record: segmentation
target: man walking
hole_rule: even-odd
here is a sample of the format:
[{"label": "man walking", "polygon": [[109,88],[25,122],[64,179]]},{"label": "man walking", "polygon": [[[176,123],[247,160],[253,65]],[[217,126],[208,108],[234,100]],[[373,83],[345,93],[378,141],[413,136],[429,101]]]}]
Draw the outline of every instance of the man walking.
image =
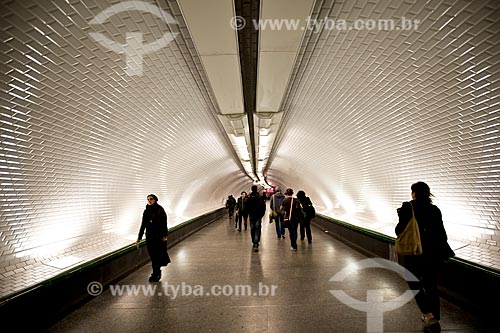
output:
[{"label": "man walking", "polygon": [[251,187],[251,192],[249,196],[246,201],[246,206],[250,222],[252,243],[254,252],[258,252],[259,245],[261,233],[261,224],[262,218],[265,214],[266,209],[265,202],[261,194],[258,193],[256,184]]},{"label": "man walking", "polygon": [[286,229],[283,224],[283,216],[280,211],[280,207],[285,197],[282,193],[280,189],[276,189],[276,190],[275,194],[271,196],[270,203],[270,207],[273,212],[275,215],[275,227],[277,235],[277,239],[285,238],[285,233]]},{"label": "man walking", "polygon": [[297,251],[297,229],[299,224],[303,219],[302,211],[302,207],[300,201],[293,197],[293,189],[289,188],[285,192],[285,197],[280,208],[284,213],[284,222],[287,221],[285,226],[289,229],[289,233],[291,244],[291,251]]},{"label": "man walking", "polygon": [[230,221],[231,220],[233,216],[234,212],[234,208],[236,205],[236,199],[232,196],[234,195],[230,194],[227,199],[226,202],[226,208],[228,211]]},{"label": "man walking", "polygon": [[242,219],[244,222],[244,226],[246,231],[247,229],[247,224],[248,214],[246,205],[247,195],[247,194],[244,190],[241,194],[240,198],[238,198],[236,207],[238,215],[238,219],[237,219],[235,227],[238,227],[238,231],[242,232],[241,231],[242,225]]}]

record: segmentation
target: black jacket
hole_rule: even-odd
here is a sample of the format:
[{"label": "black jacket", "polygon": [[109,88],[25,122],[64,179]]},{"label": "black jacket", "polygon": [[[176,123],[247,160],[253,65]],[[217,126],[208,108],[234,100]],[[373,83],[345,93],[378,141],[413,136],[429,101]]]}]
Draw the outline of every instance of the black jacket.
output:
[{"label": "black jacket", "polygon": [[245,215],[247,215],[247,208],[246,204],[247,198],[243,199],[242,197],[239,197],[237,201],[236,209],[242,214]]},{"label": "black jacket", "polygon": [[138,240],[142,239],[145,230],[147,240],[157,239],[161,239],[168,235],[167,219],[167,215],[163,207],[156,203],[152,205],[147,205],[143,213],[141,226],[139,231]]},{"label": "black jacket", "polygon": [[286,197],[283,201],[281,206],[282,208],[281,212],[285,218],[289,217],[290,213],[290,209],[292,209],[292,220],[296,222],[297,223],[299,223],[304,220],[304,214],[300,200],[297,198],[293,198],[293,205],[292,202],[292,198],[290,197]]},{"label": "black jacket", "polygon": [[[450,256],[449,249],[447,242],[447,235],[443,224],[441,211],[438,207],[429,202],[418,200],[412,200],[413,207],[415,216],[419,229],[422,246],[423,256],[430,260],[438,262]],[[395,232],[397,236],[403,232],[411,218],[412,212],[410,202],[403,202],[402,207],[397,210],[399,218],[399,223],[396,225]]]},{"label": "black jacket", "polygon": [[251,220],[256,220],[260,219],[265,215],[266,207],[264,198],[257,192],[251,192],[249,196],[246,201],[246,208],[249,216]]},{"label": "black jacket", "polygon": [[226,201],[226,208],[234,208],[236,205],[236,200],[231,194]]}]

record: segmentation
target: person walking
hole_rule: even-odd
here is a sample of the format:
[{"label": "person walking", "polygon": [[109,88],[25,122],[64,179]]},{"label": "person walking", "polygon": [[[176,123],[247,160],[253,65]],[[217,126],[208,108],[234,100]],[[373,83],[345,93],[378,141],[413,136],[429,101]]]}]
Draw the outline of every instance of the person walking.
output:
[{"label": "person walking", "polygon": [[242,232],[241,231],[242,225],[242,219],[244,222],[244,226],[246,231],[247,229],[247,222],[248,214],[246,204],[247,196],[247,192],[243,191],[237,201],[236,207],[237,213],[237,219],[235,227],[238,227],[238,231]]},{"label": "person walking", "polygon": [[412,200],[409,202],[403,202],[401,207],[397,209],[399,221],[395,228],[396,235],[400,235],[405,229],[414,213],[418,226],[422,248],[422,255],[407,255],[397,259],[403,263],[401,264],[417,277],[418,281],[408,282],[410,289],[419,291],[415,296],[416,302],[422,314],[421,318],[424,323],[425,329],[434,330],[440,330],[440,299],[437,284],[437,274],[442,263],[454,255],[453,251],[449,246],[447,242],[447,235],[443,224],[441,210],[432,203],[430,188],[425,182],[418,182],[411,185],[411,194]]},{"label": "person walking", "polygon": [[285,239],[285,233],[286,229],[283,225],[283,216],[281,213],[280,208],[283,201],[285,197],[281,192],[282,191],[278,188],[275,193],[271,196],[270,201],[270,208],[274,214],[275,226],[277,237],[278,240],[282,238]]},{"label": "person walking", "polygon": [[299,199],[305,213],[305,217],[300,224],[300,238],[302,242],[307,235],[308,244],[311,245],[312,243],[312,238],[311,225],[310,227],[311,220],[315,215],[315,210],[313,205],[310,199],[302,189],[297,192],[297,199]]},{"label": "person walking", "polygon": [[234,209],[236,205],[236,200],[231,193],[227,198],[225,206],[228,211],[229,218],[231,221],[232,217],[233,219]]},{"label": "person walking", "polygon": [[293,189],[289,188],[285,191],[285,198],[282,203],[280,210],[283,215],[283,220],[285,224],[285,227],[289,229],[289,233],[292,251],[297,251],[297,228],[299,224],[303,218],[302,211],[302,207],[299,200],[293,197]]},{"label": "person walking", "polygon": [[161,267],[166,266],[171,262],[167,250],[168,231],[167,220],[167,215],[163,207],[158,204],[158,199],[156,195],[152,194],[147,196],[147,204],[142,217],[142,221],[137,239],[135,243],[137,248],[139,248],[139,243],[146,231],[146,243],[148,252],[151,262],[153,271],[149,279],[150,282],[158,282],[161,278]]},{"label": "person walking", "polygon": [[261,226],[262,218],[265,214],[266,208],[264,199],[261,194],[257,191],[257,185],[253,185],[251,188],[251,193],[246,201],[246,205],[250,222],[252,243],[254,252],[259,252],[259,247],[261,232]]}]

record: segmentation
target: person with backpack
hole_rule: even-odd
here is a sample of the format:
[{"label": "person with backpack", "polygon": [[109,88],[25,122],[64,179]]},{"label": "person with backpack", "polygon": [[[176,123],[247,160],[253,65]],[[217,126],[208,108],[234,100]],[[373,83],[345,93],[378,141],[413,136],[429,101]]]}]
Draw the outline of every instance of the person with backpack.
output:
[{"label": "person with backpack", "polygon": [[158,204],[158,197],[153,194],[147,195],[147,203],[146,208],[143,213],[141,226],[139,232],[138,237],[135,243],[137,248],[139,248],[139,243],[143,236],[145,230],[146,232],[146,243],[148,252],[151,262],[153,271],[149,279],[149,282],[158,282],[161,278],[161,266],[167,266],[171,261],[167,251],[168,228],[167,223],[167,215],[163,207]]},{"label": "person with backpack", "polygon": [[286,228],[288,228],[290,237],[292,251],[297,251],[297,229],[298,225],[303,219],[302,207],[300,201],[296,198],[293,197],[293,189],[289,188],[285,192],[285,198],[282,203],[280,209],[283,215],[283,220]]},{"label": "person with backpack", "polygon": [[265,201],[263,197],[257,190],[258,188],[256,184],[251,187],[251,192],[249,196],[246,201],[246,206],[250,222],[252,243],[254,252],[259,252],[259,247],[261,232],[261,223],[266,210]]},{"label": "person with backpack", "polygon": [[277,235],[278,240],[282,238],[285,239],[285,234],[286,228],[284,228],[283,223],[283,216],[280,211],[280,207],[285,197],[281,192],[282,191],[278,188],[275,193],[271,196],[270,201],[270,208],[272,212],[274,220],[275,220],[275,227]]},{"label": "person with backpack", "polygon": [[312,218],[315,217],[315,209],[310,199],[302,189],[297,192],[297,198],[300,202],[303,208],[305,215],[304,219],[300,222],[300,238],[302,242],[307,234],[308,245],[312,245],[312,235],[310,223]]},{"label": "person with backpack", "polygon": [[234,195],[230,194],[227,199],[226,202],[225,207],[228,211],[230,221],[232,218],[234,213],[234,209],[236,205],[236,199],[232,196]]}]

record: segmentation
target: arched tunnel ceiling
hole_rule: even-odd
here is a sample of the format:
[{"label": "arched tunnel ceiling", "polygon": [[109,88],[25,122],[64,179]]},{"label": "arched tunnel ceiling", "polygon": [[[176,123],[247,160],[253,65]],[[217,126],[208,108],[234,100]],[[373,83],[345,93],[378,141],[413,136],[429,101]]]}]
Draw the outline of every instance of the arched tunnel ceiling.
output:
[{"label": "arched tunnel ceiling", "polygon": [[[1,1],[1,67],[0,230],[1,268],[11,268],[44,256],[72,255],[77,263],[127,245],[135,238],[147,193],[156,193],[167,212],[172,226],[222,206],[227,195],[249,189],[259,165],[269,184],[306,190],[320,213],[393,236],[397,207],[408,198],[411,182],[426,180],[435,195],[435,202],[442,210],[448,232],[459,257],[500,269],[500,169],[499,108],[500,14],[498,1],[306,1],[213,0],[208,11],[208,1],[183,0],[131,1],[24,1]],[[228,19],[243,12],[246,18],[286,18],[339,21],[390,19],[418,20],[418,28],[393,30],[328,28],[260,30],[250,37],[231,29]],[[90,33],[101,34],[136,55],[141,49],[131,33],[140,31],[144,44],[159,40],[168,32],[175,39],[134,59],[99,42]],[[46,264],[40,276],[15,276],[15,280],[30,284],[59,273],[59,269]],[[101,13],[118,4],[123,4],[106,21],[90,23]],[[242,49],[250,48],[256,62],[241,60]],[[4,278],[6,294],[14,278]],[[209,45],[221,45],[226,51],[218,52]],[[252,69],[262,72],[252,82]],[[156,7],[160,16],[145,9]],[[218,19],[227,23],[211,24]]]}]

